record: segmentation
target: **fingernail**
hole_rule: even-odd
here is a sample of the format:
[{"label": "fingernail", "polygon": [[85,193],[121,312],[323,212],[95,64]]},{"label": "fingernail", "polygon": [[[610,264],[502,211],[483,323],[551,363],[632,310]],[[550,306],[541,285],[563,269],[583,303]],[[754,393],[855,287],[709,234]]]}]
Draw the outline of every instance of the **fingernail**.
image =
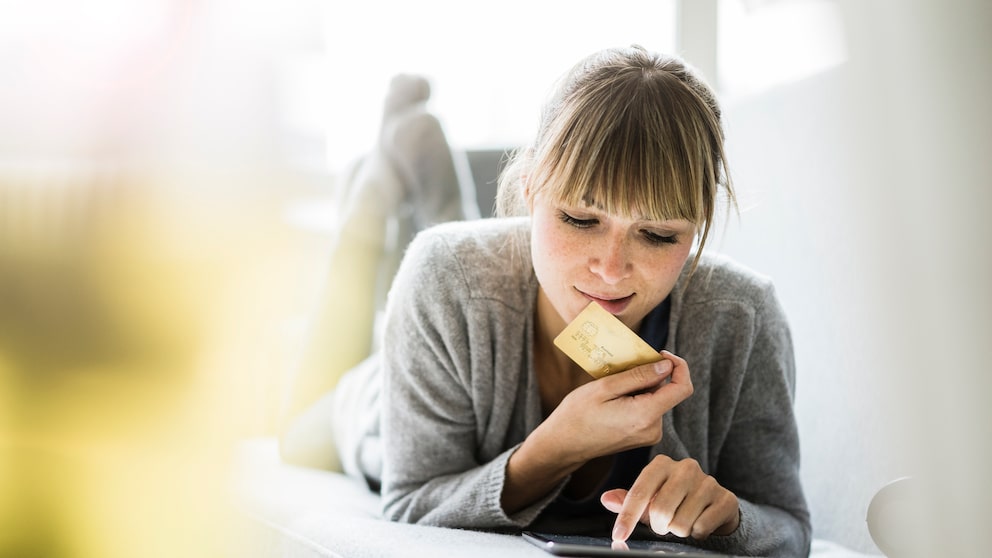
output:
[{"label": "fingernail", "polygon": [[612,539],[616,541],[617,540],[621,541],[626,539],[624,530],[620,525],[616,525],[612,532]]},{"label": "fingernail", "polygon": [[663,375],[667,374],[671,372],[673,366],[670,360],[665,359],[661,361],[661,365],[656,368],[657,375]]}]

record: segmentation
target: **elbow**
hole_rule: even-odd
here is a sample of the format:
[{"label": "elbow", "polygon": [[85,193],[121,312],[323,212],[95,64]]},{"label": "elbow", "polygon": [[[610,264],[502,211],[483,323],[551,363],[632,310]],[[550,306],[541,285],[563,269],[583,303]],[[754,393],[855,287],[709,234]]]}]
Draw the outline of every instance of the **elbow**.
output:
[{"label": "elbow", "polygon": [[418,523],[420,519],[418,515],[414,513],[414,507],[411,501],[412,497],[412,493],[399,493],[395,490],[387,490],[385,485],[383,485],[381,504],[381,513],[383,518],[389,521],[401,523]]}]

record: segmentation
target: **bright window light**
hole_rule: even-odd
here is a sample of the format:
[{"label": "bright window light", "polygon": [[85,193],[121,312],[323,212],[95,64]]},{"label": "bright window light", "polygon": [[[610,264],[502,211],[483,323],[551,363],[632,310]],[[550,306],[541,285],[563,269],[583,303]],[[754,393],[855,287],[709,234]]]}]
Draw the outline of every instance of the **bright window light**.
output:
[{"label": "bright window light", "polygon": [[839,7],[834,0],[720,0],[718,7],[718,77],[721,95],[726,99],[753,95],[769,89],[806,78],[841,64],[846,60],[845,40]]},{"label": "bright window light", "polygon": [[489,7],[477,3],[436,0],[405,2],[383,0],[351,3],[329,3],[325,6],[326,90],[327,155],[331,168],[339,168],[374,145],[382,104],[391,77],[398,73],[419,73],[429,78],[432,85],[431,109],[439,116],[453,146],[460,148],[512,147],[528,140],[536,126],[540,108],[554,80],[582,56],[602,48],[637,43],[653,50],[673,52],[675,45],[675,0],[639,0],[604,5],[601,1],[545,2],[510,0]]}]

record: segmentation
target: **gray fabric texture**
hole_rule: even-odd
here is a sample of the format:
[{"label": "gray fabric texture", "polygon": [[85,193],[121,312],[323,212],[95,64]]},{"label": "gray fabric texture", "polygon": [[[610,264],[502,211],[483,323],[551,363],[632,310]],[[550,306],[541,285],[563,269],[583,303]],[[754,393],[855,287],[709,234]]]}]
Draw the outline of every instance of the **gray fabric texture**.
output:
[{"label": "gray fabric texture", "polygon": [[[361,442],[367,449],[382,443],[382,468],[366,464],[365,475],[382,479],[383,515],[398,521],[459,528],[511,530],[550,524],[540,514],[558,494],[568,479],[538,502],[510,517],[499,506],[507,459],[542,419],[538,386],[533,364],[534,312],[538,286],[530,260],[527,218],[447,223],[420,233],[408,249],[389,296],[382,350],[381,440],[375,423]],[[790,332],[769,280],[721,256],[705,255],[691,279],[684,273],[672,293],[668,349],[688,361],[695,393],[665,416],[663,437],[651,453],[698,460],[702,469],[736,494],[741,502],[741,524],[736,533],[699,542],[700,546],[744,555],[807,556],[811,537],[809,516],[799,477],[799,441],[793,409],[795,373]]]}]

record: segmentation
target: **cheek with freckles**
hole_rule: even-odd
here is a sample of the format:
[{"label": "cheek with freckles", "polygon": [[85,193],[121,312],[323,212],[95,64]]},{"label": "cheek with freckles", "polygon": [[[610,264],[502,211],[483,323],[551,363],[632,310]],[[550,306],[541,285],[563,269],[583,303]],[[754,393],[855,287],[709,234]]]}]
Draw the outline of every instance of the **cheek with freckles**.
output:
[{"label": "cheek with freckles", "polygon": [[538,281],[556,309],[564,318],[568,319],[568,315],[578,310],[565,306],[570,297],[577,270],[581,269],[582,258],[584,253],[582,243],[578,242],[564,231],[553,215],[536,208],[532,217],[531,248],[532,261]]}]

